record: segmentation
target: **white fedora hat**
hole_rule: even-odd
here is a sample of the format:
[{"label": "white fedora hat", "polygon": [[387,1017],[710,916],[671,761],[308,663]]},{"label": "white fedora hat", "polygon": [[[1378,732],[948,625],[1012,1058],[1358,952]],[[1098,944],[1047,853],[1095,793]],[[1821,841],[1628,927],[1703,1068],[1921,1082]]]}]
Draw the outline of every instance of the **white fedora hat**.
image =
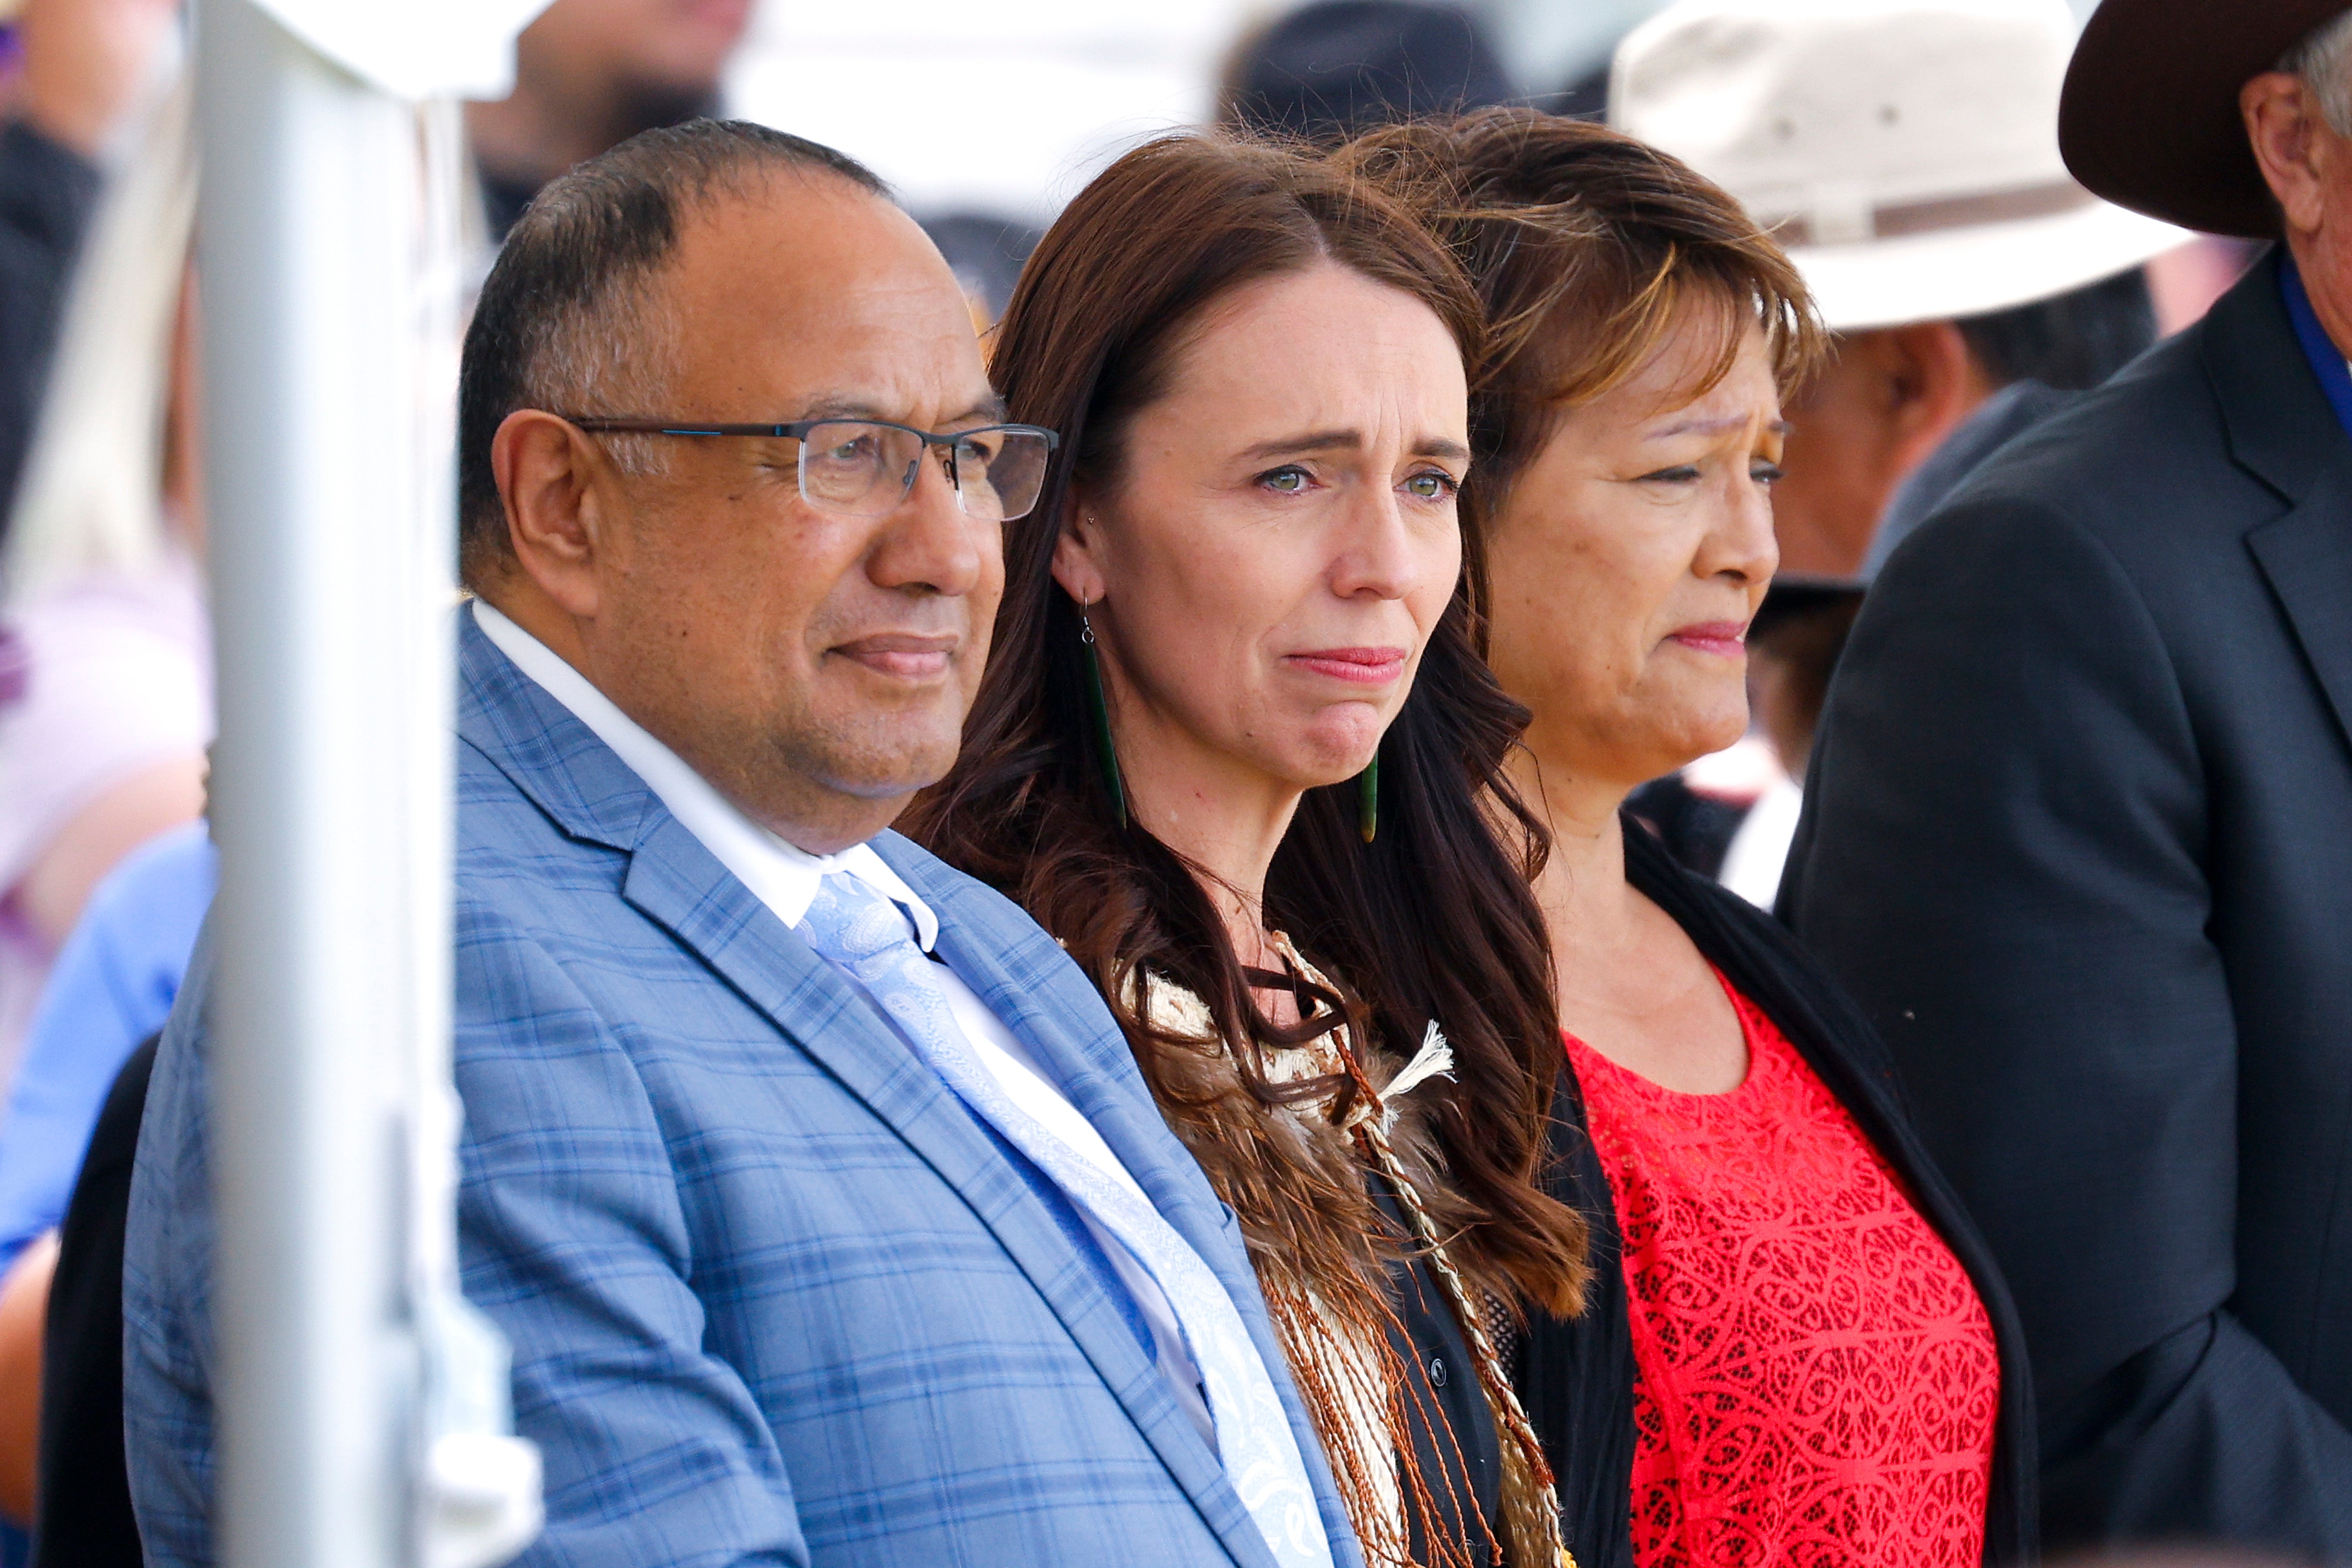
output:
[{"label": "white fedora hat", "polygon": [[1725,188],[1790,250],[1833,331],[1979,315],[2056,296],[2125,270],[2189,238],[2185,231],[2098,200],[2070,177],[2057,146],[2058,105],[2075,33],[2065,0],[1682,0],[1629,34],[1615,55],[1611,94],[1612,124],[1678,157]]}]

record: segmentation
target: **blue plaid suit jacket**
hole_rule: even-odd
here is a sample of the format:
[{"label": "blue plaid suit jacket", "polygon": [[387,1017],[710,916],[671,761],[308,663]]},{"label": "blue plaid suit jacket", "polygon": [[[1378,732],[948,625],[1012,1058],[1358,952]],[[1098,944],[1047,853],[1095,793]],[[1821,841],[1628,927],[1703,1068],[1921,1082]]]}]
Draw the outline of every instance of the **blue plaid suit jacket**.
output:
[{"label": "blue plaid suit jacket", "polygon": [[[853,988],[718,864],[604,744],[499,653],[461,616],[456,1063],[466,1113],[460,1219],[466,1291],[512,1339],[517,1423],[544,1450],[549,1529],[522,1562],[601,1568],[784,1563],[890,1568],[1042,1564],[1272,1568],[1272,1559],[1211,1449],[1175,1403],[1118,1305],[1010,1158]],[[202,951],[159,1055],[138,1156],[126,1258],[126,1417],[133,1490],[152,1568],[211,1562],[210,1223],[205,1136],[203,1001],[211,968]],[[1160,1121],[1120,1035],[1086,977],[1018,908],[890,834],[876,847],[940,917],[940,953],[1046,1064],[1163,1213],[1228,1284],[1285,1396],[1342,1568],[1361,1568],[1314,1434],[1295,1397],[1231,1217]]]}]

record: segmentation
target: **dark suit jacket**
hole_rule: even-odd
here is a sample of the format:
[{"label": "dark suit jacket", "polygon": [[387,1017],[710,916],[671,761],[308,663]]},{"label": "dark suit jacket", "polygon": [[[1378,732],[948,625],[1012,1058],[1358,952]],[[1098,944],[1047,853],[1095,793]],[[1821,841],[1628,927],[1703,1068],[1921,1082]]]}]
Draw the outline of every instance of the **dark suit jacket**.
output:
[{"label": "dark suit jacket", "polygon": [[[1970,1276],[1994,1332],[2002,1373],[1982,1558],[1990,1565],[2030,1563],[2036,1554],[2035,1447],[2032,1381],[2018,1318],[1991,1253],[1908,1123],[1885,1050],[1851,1003],[1780,925],[1742,900],[1677,865],[1660,840],[1629,814],[1625,839],[1627,879],[1680,925],[1706,958],[1777,1025],[1897,1176],[1923,1215]],[[1571,1321],[1531,1321],[1517,1369],[1519,1388],[1558,1479],[1566,1540],[1580,1568],[1634,1568],[1630,1532],[1631,1469],[1634,1453],[1634,1359],[1614,1196],[1587,1131],[1581,1098],[1572,1072],[1566,1071],[1556,1101],[1552,1192],[1585,1215],[1591,1226],[1593,1278],[1583,1315]]]},{"label": "dark suit jacket", "polygon": [[158,1040],[152,1036],[125,1060],[103,1105],[60,1229],[60,1249],[45,1318],[38,1453],[39,1517],[30,1557],[32,1568],[141,1568],[142,1557],[127,1479],[122,1415],[122,1294],[125,1222],[134,1156]]},{"label": "dark suit jacket", "polygon": [[1782,906],[1802,938],[1864,1005],[1893,1052],[1931,1150],[1993,1245],[2022,1313],[2041,1400],[2046,1544],[2213,1537],[2352,1562],[2352,451],[2290,329],[2273,258],[2257,267],[2205,320],[1990,460],[1891,562],[1871,594],[1833,686]]}]

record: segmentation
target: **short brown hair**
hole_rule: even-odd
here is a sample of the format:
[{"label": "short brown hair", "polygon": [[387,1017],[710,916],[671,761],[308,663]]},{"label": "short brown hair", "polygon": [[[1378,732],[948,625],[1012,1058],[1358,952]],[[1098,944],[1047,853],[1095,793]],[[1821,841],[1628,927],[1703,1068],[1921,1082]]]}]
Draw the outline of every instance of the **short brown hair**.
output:
[{"label": "short brown hair", "polygon": [[1722,302],[1720,353],[1700,392],[1728,373],[1748,324],[1759,326],[1784,395],[1817,363],[1826,340],[1802,278],[1780,247],[1722,190],[1664,152],[1598,125],[1517,108],[1371,131],[1333,154],[1342,168],[1397,194],[1453,248],[1480,290],[1487,316],[1487,351],[1473,375],[1472,435],[1478,469],[1473,479],[1492,504],[1549,440],[1558,413],[1599,397],[1634,375],[1672,332],[1688,325],[1694,301]]}]

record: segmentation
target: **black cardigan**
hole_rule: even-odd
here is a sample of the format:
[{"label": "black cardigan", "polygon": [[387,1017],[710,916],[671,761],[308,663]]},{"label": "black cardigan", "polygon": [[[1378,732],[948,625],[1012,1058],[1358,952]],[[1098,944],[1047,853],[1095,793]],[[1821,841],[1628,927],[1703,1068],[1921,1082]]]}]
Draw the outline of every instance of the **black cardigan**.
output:
[{"label": "black cardigan", "polygon": [[[2030,1563],[2037,1553],[2036,1460],[2032,1390],[2018,1316],[1987,1247],[1910,1128],[1888,1058],[1876,1034],[1815,962],[1769,915],[1676,865],[1641,826],[1627,823],[1625,865],[1630,883],[1675,920],[1706,958],[1777,1025],[1892,1167],[1926,1218],[1968,1272],[1986,1309],[1997,1342],[2001,1380],[1986,1530],[1986,1563]],[[1585,1128],[1582,1099],[1571,1071],[1563,1071],[1556,1103],[1552,1192],[1584,1214],[1591,1228],[1594,1277],[1583,1316],[1569,1322],[1536,1317],[1520,1352],[1519,1387],[1558,1478],[1566,1540],[1580,1568],[1633,1568],[1630,1527],[1634,1363],[1614,1201]]]}]

